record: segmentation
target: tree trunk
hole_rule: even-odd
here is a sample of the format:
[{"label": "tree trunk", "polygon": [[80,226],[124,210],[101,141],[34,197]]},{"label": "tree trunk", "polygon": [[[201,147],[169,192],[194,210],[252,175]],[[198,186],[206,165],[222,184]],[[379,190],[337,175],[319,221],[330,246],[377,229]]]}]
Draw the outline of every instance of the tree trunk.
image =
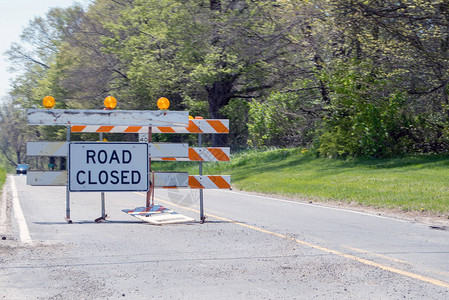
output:
[{"label": "tree trunk", "polygon": [[[231,91],[233,87],[234,80],[231,78],[224,78],[223,80],[214,82],[211,87],[206,87],[208,94],[209,111],[211,119],[219,119],[224,118],[223,114],[219,110],[228,104],[232,97]],[[219,147],[225,145],[227,140],[227,135],[223,134],[212,134],[212,140],[213,146]]]},{"label": "tree trunk", "polygon": [[23,161],[22,163],[21,153],[18,149],[16,152],[17,164],[25,163]]},{"label": "tree trunk", "polygon": [[[328,105],[330,105],[331,101],[329,95],[329,93],[327,87],[323,81],[324,80],[319,79],[319,86],[323,104],[327,106]],[[316,54],[314,57],[314,62],[316,69],[320,72],[322,71],[323,67],[323,61],[320,55]]]},{"label": "tree trunk", "polygon": [[221,0],[210,0],[210,9],[213,10],[217,11],[221,11]]}]

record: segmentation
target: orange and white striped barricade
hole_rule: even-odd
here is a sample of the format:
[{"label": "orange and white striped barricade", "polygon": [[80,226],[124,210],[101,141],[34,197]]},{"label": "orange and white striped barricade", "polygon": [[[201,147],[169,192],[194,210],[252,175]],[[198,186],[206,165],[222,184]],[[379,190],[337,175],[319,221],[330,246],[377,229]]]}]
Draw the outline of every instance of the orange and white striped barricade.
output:
[{"label": "orange and white striped barricade", "polygon": [[195,119],[193,120],[189,120],[189,127],[153,127],[153,133],[193,133],[216,134],[229,134],[229,120],[225,119]]},{"label": "orange and white striped barricade", "polygon": [[[200,199],[201,205],[200,219],[204,221],[202,198],[202,189],[230,189],[230,175],[202,175],[202,162],[211,161],[230,161],[230,149],[226,147],[201,147],[201,134],[229,134],[229,120],[215,119],[188,119],[188,112],[166,111],[131,111],[97,110],[30,109],[28,113],[28,124],[33,125],[61,125],[67,127],[67,142],[37,142],[29,144],[28,156],[65,156],[69,157],[70,133],[90,133],[94,132],[102,134],[107,133],[136,133],[150,137],[152,133],[182,133],[199,134],[199,140],[198,147],[189,148],[187,144],[153,143],[148,143],[148,154],[150,160],[168,161],[198,161],[200,166],[200,175],[190,176],[184,172],[179,173],[167,172],[150,172],[149,179],[152,183],[152,188],[183,188],[200,189]],[[32,185],[67,185],[68,171],[48,172],[30,171],[28,182]],[[70,201],[69,192],[67,188],[66,220],[70,221]],[[147,207],[149,207],[148,197],[151,193],[150,190],[147,194]],[[146,221],[151,214],[147,214],[142,218]],[[160,222],[153,219],[154,222]]]},{"label": "orange and white striped barricade", "polygon": [[188,158],[176,157],[160,157],[153,160],[157,161],[230,161],[230,147],[193,147],[188,149]]},{"label": "orange and white striped barricade", "polygon": [[189,176],[189,187],[193,189],[230,189],[231,187],[231,182],[230,175],[193,175]]},{"label": "orange and white striped barricade", "polygon": [[[171,126],[167,127],[161,126],[152,126],[152,133],[193,133],[216,134],[229,134],[229,120],[225,119],[195,119],[190,121],[189,119],[188,126]],[[93,133],[97,132],[110,133],[148,133],[150,129],[146,126],[133,126],[107,125],[109,126],[101,125],[71,125],[71,131],[75,133]]]},{"label": "orange and white striped barricade", "polygon": [[[70,149],[70,137],[72,126],[75,125],[81,128],[89,126],[100,128],[95,132],[109,132],[117,126],[146,128],[155,127],[189,127],[189,119],[187,111],[149,111],[83,110],[59,109],[29,109],[27,113],[28,125],[37,125],[66,126],[67,130],[67,144],[43,144],[37,145],[41,150],[33,149],[30,153],[40,156],[63,156],[64,149]],[[37,172],[31,171],[28,180],[29,183],[35,185],[55,185],[64,184],[67,186],[66,191],[66,219],[68,223],[72,222],[70,218],[70,191],[68,182],[65,178],[69,178],[67,171]],[[188,157],[188,145],[181,145],[183,154],[175,153],[172,146],[168,146],[171,152],[168,155],[175,156]],[[152,145],[154,151],[159,152],[154,156],[168,156],[162,153],[161,149]],[[68,166],[69,172],[71,167],[69,151],[65,153],[69,160]],[[108,151],[114,148],[120,146],[116,144],[118,146],[108,147]],[[148,171],[146,171],[144,178],[148,178]],[[139,150],[136,156],[140,156],[141,151]],[[139,172],[144,169],[139,166]],[[59,149],[52,149],[53,145]],[[146,157],[145,160],[148,166],[148,160]],[[100,179],[105,180],[106,176]],[[103,192],[108,190],[100,190]]]}]

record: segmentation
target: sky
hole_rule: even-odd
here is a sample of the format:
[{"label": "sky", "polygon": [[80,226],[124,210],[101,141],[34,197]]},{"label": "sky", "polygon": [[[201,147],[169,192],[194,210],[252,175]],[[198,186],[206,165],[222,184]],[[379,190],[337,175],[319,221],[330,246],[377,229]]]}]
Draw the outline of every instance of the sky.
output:
[{"label": "sky", "polygon": [[8,92],[12,75],[8,70],[10,65],[3,53],[10,48],[11,43],[20,41],[20,35],[24,29],[34,17],[40,16],[44,17],[51,7],[52,8],[57,7],[64,8],[68,7],[75,3],[85,4],[86,0],[11,0],[0,0],[0,101],[5,98]]}]

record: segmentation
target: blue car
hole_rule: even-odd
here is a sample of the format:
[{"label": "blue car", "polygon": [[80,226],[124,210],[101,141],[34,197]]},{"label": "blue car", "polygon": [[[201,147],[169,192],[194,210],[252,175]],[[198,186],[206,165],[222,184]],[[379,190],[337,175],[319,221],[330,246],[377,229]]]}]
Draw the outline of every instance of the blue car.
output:
[{"label": "blue car", "polygon": [[16,168],[16,172],[18,175],[22,174],[26,175],[27,174],[28,166],[27,164],[18,164],[18,166]]}]

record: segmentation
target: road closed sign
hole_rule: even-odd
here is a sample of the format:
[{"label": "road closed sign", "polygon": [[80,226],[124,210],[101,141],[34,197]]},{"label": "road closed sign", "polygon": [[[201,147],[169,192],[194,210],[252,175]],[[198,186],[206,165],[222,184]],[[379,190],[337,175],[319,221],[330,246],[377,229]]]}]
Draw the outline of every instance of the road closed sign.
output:
[{"label": "road closed sign", "polygon": [[69,174],[68,183],[70,192],[84,192],[88,191],[97,192],[122,191],[148,191],[149,187],[149,162],[148,145],[145,143],[113,143],[91,142],[75,142],[69,144]]}]

